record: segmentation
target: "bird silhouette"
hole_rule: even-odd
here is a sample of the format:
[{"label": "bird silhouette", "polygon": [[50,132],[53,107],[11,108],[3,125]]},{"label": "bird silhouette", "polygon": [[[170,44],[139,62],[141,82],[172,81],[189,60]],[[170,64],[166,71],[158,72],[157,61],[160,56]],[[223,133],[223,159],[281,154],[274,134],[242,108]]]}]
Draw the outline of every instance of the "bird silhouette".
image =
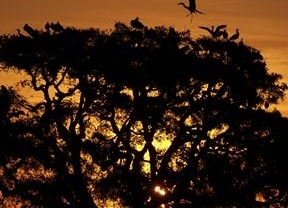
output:
[{"label": "bird silhouette", "polygon": [[198,27],[202,29],[203,29],[209,32],[213,38],[217,38],[223,35],[223,33],[222,29],[226,28],[227,26],[228,25],[223,25],[225,24],[217,26],[215,30],[214,31],[215,26],[211,26],[211,29],[207,27],[201,26]]},{"label": "bird silhouette", "polygon": [[238,44],[241,46],[245,45],[244,44],[243,39],[242,37]]},{"label": "bird silhouette", "polygon": [[236,28],[235,33],[231,36],[229,38],[230,40],[234,40],[238,39],[240,35],[239,30],[240,29]]},{"label": "bird silhouette", "polygon": [[45,30],[48,31],[50,30],[50,23],[48,21],[45,25]]},{"label": "bird silhouette", "polygon": [[50,24],[50,28],[55,32],[60,32],[64,31],[64,27],[61,25],[59,21],[55,22],[57,23],[52,23]]},{"label": "bird silhouette", "polygon": [[28,36],[23,35],[20,30],[21,29],[16,29],[17,33],[19,37],[25,37],[26,38]]},{"label": "bird silhouette", "polygon": [[38,31],[34,29],[29,25],[26,23],[23,27],[23,28],[31,37],[35,38],[39,36],[39,31]]},{"label": "bird silhouette", "polygon": [[189,0],[189,4],[188,7],[185,3],[181,2],[177,4],[180,5],[181,5],[190,12],[189,13],[188,15],[191,15],[191,20],[192,22],[193,14],[193,13],[204,14],[206,14],[202,12],[198,10],[197,11],[196,1],[194,0]]},{"label": "bird silhouette", "polygon": [[130,25],[134,28],[139,29],[143,29],[144,27],[144,25],[141,21],[140,23],[139,17],[136,17],[136,18],[130,21]]},{"label": "bird silhouette", "polygon": [[225,39],[229,38],[228,37],[228,34],[225,28],[222,33],[222,37]]}]

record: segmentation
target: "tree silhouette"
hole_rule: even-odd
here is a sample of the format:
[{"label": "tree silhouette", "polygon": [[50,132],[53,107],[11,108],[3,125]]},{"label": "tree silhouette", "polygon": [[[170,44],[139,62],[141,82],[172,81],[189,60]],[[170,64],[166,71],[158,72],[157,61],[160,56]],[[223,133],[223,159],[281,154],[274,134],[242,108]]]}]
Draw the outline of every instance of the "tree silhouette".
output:
[{"label": "tree silhouette", "polygon": [[169,207],[252,207],[271,205],[287,206],[287,144],[286,139],[288,122],[277,110],[271,110],[267,104],[276,104],[284,98],[287,87],[280,74],[270,73],[259,50],[234,40],[205,37],[191,40],[190,31],[177,31],[172,27],[161,26],[136,30],[118,21],[112,30],[64,28],[54,33],[39,30],[36,37],[21,37],[17,35],[0,35],[0,61],[5,69],[25,73],[28,78],[20,83],[41,94],[41,98],[29,100],[2,86],[0,97],[8,101],[0,105],[0,114],[7,122],[2,122],[1,134],[5,135],[2,140],[0,168],[0,189],[3,203],[9,199],[34,207],[107,207],[110,200],[120,202],[119,206],[136,207],[158,207],[163,204]]}]

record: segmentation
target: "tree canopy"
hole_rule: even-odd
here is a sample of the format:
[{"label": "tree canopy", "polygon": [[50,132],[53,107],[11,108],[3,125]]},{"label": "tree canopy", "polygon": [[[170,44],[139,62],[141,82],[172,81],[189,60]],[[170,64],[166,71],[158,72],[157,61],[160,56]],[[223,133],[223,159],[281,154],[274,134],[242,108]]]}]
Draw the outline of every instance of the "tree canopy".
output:
[{"label": "tree canopy", "polygon": [[228,207],[288,206],[287,135],[288,120],[270,106],[283,100],[287,87],[280,74],[270,72],[260,51],[240,41],[205,36],[193,39],[189,31],[178,31],[174,28],[162,26],[134,28],[118,21],[112,30],[102,30],[98,28],[79,29],[72,27],[59,27],[59,23],[48,25],[45,30],[29,29],[26,34],[1,34],[0,39],[0,56],[1,70],[25,73],[27,77],[19,86],[32,89],[38,95],[32,99],[25,97],[13,87],[3,86],[0,90],[0,134],[0,197],[2,205],[10,202],[21,203],[31,207],[154,207]]}]

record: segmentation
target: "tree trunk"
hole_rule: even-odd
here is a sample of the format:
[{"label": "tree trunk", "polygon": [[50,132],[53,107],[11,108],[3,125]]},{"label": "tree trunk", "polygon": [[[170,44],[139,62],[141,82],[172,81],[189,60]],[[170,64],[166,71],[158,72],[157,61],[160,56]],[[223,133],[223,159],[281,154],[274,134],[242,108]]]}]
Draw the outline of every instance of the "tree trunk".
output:
[{"label": "tree trunk", "polygon": [[91,195],[88,190],[87,183],[85,179],[83,172],[82,174],[81,157],[81,145],[76,141],[80,138],[74,138],[73,144],[72,161],[74,172],[73,182],[72,182],[74,190],[72,190],[76,193],[78,204],[75,206],[79,207],[92,208],[97,208],[92,196]]}]

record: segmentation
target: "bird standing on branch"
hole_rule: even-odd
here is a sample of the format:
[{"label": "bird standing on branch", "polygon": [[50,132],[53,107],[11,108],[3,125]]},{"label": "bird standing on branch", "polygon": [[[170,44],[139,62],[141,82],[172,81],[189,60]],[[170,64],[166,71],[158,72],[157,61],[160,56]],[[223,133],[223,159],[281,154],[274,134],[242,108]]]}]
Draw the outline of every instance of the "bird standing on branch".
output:
[{"label": "bird standing on branch", "polygon": [[222,37],[225,39],[229,38],[228,37],[228,33],[225,28],[222,33]]},{"label": "bird standing on branch", "polygon": [[27,38],[27,36],[23,35],[20,30],[21,29],[16,29],[18,36],[23,38],[23,37]]},{"label": "bird standing on branch", "polygon": [[136,18],[130,21],[130,24],[133,28],[138,29],[143,29],[144,28],[144,24],[139,21],[139,17],[136,17]]},{"label": "bird standing on branch", "polygon": [[64,31],[64,27],[61,25],[59,21],[55,22],[57,23],[52,23],[51,22],[50,27],[54,32],[59,32],[57,33]]},{"label": "bird standing on branch", "polygon": [[238,39],[240,35],[239,30],[237,27],[236,30],[235,34],[234,34],[228,39],[233,40],[234,40]]},{"label": "bird standing on branch", "polygon": [[45,27],[45,29],[49,34],[50,30],[50,24],[51,23],[47,22],[44,27]]},{"label": "bird standing on branch", "polygon": [[197,11],[196,2],[195,0],[189,0],[189,4],[188,6],[186,5],[182,2],[178,3],[178,5],[181,5],[190,12],[188,15],[191,15],[191,21],[192,23],[193,13],[204,14],[206,14],[202,12],[198,10]]},{"label": "bird standing on branch", "polygon": [[24,30],[33,38],[35,38],[39,36],[39,31],[38,31],[34,29],[29,25],[26,23],[23,27]]},{"label": "bird standing on branch", "polygon": [[214,31],[214,28],[216,27],[212,26],[211,25],[211,29],[207,27],[201,26],[198,27],[202,29],[203,29],[209,32],[213,38],[217,38],[223,35],[223,33],[222,29],[226,28],[228,26],[226,25],[219,25],[219,27],[218,25]]}]

